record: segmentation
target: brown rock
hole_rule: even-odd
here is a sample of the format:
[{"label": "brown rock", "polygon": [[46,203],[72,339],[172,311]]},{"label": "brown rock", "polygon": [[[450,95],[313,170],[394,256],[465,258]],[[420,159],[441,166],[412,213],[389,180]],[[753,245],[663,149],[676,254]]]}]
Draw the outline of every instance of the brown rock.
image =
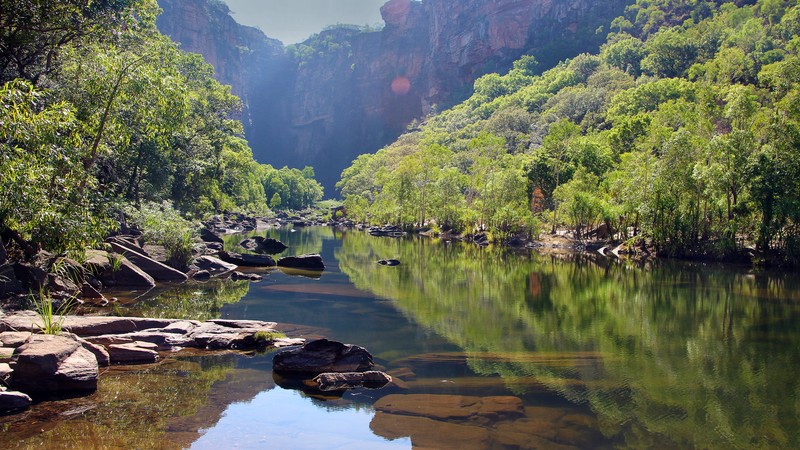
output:
[{"label": "brown rock", "polygon": [[241,254],[230,252],[220,251],[219,256],[223,261],[240,266],[251,267],[272,267],[276,266],[275,260],[271,256],[263,255]]},{"label": "brown rock", "polygon": [[377,412],[370,424],[370,429],[377,435],[392,440],[404,437],[411,437],[413,449],[443,449],[447,448],[468,449],[483,449],[490,448],[490,436],[488,430],[480,427],[439,421],[423,417],[387,414],[383,412]]},{"label": "brown rock", "polygon": [[409,394],[407,395],[391,395],[383,397],[375,403],[375,409],[386,413],[427,417],[436,420],[459,421],[477,421],[484,422],[524,417],[524,407],[522,402],[519,398],[506,396],[498,397],[477,397],[453,395],[419,394]]},{"label": "brown rock", "polygon": [[28,393],[54,394],[80,391],[95,390],[97,385],[98,369],[98,362],[94,354],[82,347],[80,343],[72,337],[47,335],[32,335],[26,343],[16,349],[12,358],[11,366],[14,371],[12,378],[12,387]]},{"label": "brown rock", "polygon": [[[129,318],[104,316],[67,316],[61,324],[64,330],[83,337],[113,334],[121,334],[155,328],[163,328],[181,320],[172,319]],[[14,331],[33,330],[38,331],[41,321],[33,311],[20,311],[0,318],[0,331]]]},{"label": "brown rock", "polygon": [[125,364],[152,363],[157,361],[159,357],[158,352],[150,348],[145,348],[140,342],[132,342],[124,344],[112,344],[106,347],[108,351],[112,364]]},{"label": "brown rock", "polygon": [[23,332],[8,331],[0,333],[0,343],[3,347],[7,347],[16,348],[24,344],[30,337],[32,333],[27,331]]}]

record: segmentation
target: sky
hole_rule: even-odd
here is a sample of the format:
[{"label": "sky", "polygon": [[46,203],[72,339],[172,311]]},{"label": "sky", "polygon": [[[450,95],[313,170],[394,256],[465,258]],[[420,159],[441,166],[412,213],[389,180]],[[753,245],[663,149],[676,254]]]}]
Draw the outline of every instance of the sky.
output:
[{"label": "sky", "polygon": [[379,9],[387,0],[224,0],[228,5],[235,20],[241,24],[258,27],[269,37],[281,40],[285,44],[301,42],[311,35],[320,31],[328,25],[343,24],[370,25],[383,24]]}]

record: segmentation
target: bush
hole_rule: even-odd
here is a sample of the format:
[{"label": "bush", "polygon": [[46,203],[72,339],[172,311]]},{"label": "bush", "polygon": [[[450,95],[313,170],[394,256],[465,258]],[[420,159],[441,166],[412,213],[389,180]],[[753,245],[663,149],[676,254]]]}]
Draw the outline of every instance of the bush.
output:
[{"label": "bush", "polygon": [[161,203],[150,202],[143,204],[139,210],[131,206],[125,208],[124,212],[129,221],[129,225],[137,227],[142,231],[146,242],[164,246],[169,264],[173,266],[182,268],[188,266],[192,256],[192,246],[198,235],[198,225],[185,219],[173,206],[171,202],[165,201]]}]

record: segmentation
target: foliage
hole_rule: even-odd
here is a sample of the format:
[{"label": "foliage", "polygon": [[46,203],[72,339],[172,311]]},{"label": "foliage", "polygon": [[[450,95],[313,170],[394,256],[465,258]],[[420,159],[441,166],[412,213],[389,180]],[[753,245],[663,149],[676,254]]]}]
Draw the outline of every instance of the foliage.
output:
[{"label": "foliage", "polygon": [[[747,2],[639,0],[614,22],[599,55],[580,55],[537,74],[527,69],[529,60],[521,60],[507,75],[489,74],[476,80],[474,95],[463,103],[434,116],[376,154],[359,156],[343,173],[339,184],[348,212],[360,221],[420,226],[427,223],[454,227],[464,232],[480,229],[502,234],[525,232],[525,221],[550,221],[551,230],[567,225],[579,239],[587,230],[603,222],[616,239],[635,238],[651,242],[661,254],[677,256],[726,256],[752,245],[758,253],[789,262],[795,258],[800,216],[800,108],[800,59],[797,32],[800,7],[794,2],[764,0]],[[520,217],[510,227],[504,217]]]},{"label": "foliage", "polygon": [[54,305],[54,300],[46,290],[41,290],[38,295],[30,294],[30,298],[40,323],[36,325],[40,333],[50,335],[60,335],[67,315],[73,304],[72,299],[60,302],[58,306]]},{"label": "foliage", "polygon": [[[40,247],[60,252],[98,244],[113,228],[118,209],[140,208],[143,204],[169,202],[183,215],[197,217],[220,211],[268,212],[268,202],[278,190],[284,206],[307,205],[323,197],[321,188],[313,179],[313,169],[277,171],[254,161],[239,121],[231,119],[240,107],[240,101],[224,86],[213,79],[213,69],[199,55],[185,53],[154,27],[159,10],[154,0],[111,0],[88,2],[2,1],[0,24],[0,128],[0,232],[10,235],[31,255]],[[185,235],[169,242],[178,255]]]},{"label": "foliage", "polygon": [[161,245],[165,247],[169,263],[177,267],[184,267],[190,262],[192,255],[192,248],[198,233],[199,226],[183,218],[170,202],[166,201],[160,204],[154,203],[145,203],[138,209],[129,206],[124,211],[129,220],[129,225],[142,230],[145,241],[152,244]]}]

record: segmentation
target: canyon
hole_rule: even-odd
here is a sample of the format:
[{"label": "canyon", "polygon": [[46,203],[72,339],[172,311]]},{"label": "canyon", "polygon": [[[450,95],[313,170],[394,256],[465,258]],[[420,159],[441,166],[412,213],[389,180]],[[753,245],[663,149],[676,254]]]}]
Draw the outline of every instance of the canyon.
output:
[{"label": "canyon", "polygon": [[396,139],[414,121],[458,103],[471,95],[474,80],[491,72],[505,73],[521,55],[534,55],[542,70],[579,53],[594,51],[605,38],[608,23],[623,12],[628,0],[422,0],[389,0],[380,10],[386,26],[379,30],[350,26],[332,26],[302,43],[288,46],[266,36],[261,30],[236,23],[225,4],[217,0],[159,0],[164,11],[157,22],[160,30],[182,46],[184,50],[201,54],[214,66],[217,80],[230,85],[243,102],[241,118],[256,160],[278,167],[314,167],[328,197],[336,197],[334,186],[342,171],[360,154],[374,152]]}]

